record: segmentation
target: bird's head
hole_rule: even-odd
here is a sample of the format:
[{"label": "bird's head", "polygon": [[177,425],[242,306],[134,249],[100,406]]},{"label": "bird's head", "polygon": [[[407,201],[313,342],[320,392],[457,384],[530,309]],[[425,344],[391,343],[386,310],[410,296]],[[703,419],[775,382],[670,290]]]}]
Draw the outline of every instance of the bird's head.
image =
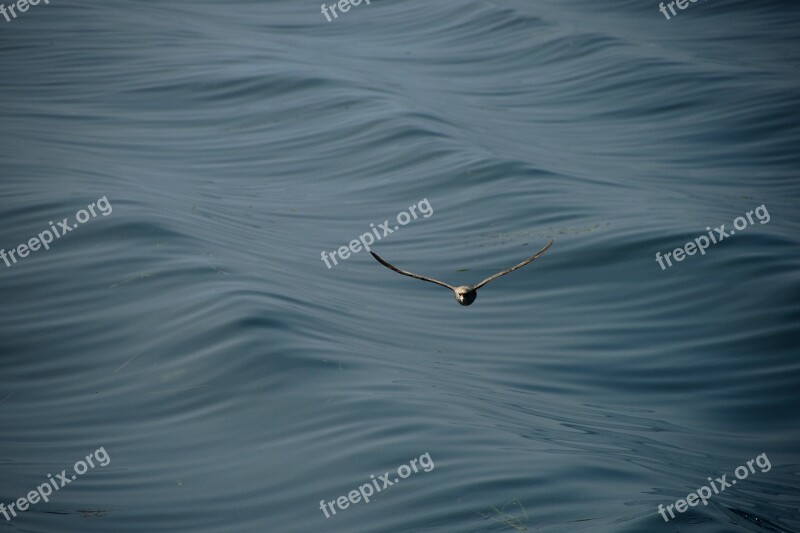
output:
[{"label": "bird's head", "polygon": [[459,286],[454,289],[455,295],[456,300],[463,306],[467,306],[473,303],[477,296],[477,292],[470,286]]}]

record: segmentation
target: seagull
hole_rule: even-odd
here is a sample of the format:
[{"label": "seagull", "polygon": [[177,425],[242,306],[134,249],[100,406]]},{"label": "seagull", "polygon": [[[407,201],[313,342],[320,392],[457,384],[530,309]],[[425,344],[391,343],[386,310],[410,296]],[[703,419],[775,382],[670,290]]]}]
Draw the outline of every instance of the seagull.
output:
[{"label": "seagull", "polygon": [[455,293],[455,297],[460,305],[467,306],[473,303],[477,296],[477,290],[493,280],[520,268],[530,263],[539,257],[547,251],[553,243],[555,239],[553,239],[534,255],[514,266],[493,275],[485,279],[476,285],[472,286],[467,285],[455,287],[441,281],[402,270],[392,265],[383,259],[377,254],[371,251],[370,252],[375,259],[384,266],[400,274],[439,285],[450,289]]}]

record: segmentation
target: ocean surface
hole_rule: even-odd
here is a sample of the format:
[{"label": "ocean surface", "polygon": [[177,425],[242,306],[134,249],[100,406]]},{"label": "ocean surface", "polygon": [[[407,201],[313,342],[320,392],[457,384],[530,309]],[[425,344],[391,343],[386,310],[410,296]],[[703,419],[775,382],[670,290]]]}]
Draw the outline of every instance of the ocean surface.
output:
[{"label": "ocean surface", "polygon": [[[667,21],[655,1],[611,0],[371,0],[327,21],[318,1],[49,0],[0,21],[0,245],[9,263],[0,262],[0,503],[18,512],[0,517],[0,532],[796,532],[800,531],[800,181],[800,3],[717,0],[694,2]],[[556,238],[540,259],[482,288],[474,305],[462,308],[447,289],[398,275],[377,263],[356,239],[367,234],[374,251],[396,266],[457,285],[472,284],[525,259]],[[736,482],[682,512],[678,502],[724,475]],[[658,506],[676,509],[666,522]]]}]

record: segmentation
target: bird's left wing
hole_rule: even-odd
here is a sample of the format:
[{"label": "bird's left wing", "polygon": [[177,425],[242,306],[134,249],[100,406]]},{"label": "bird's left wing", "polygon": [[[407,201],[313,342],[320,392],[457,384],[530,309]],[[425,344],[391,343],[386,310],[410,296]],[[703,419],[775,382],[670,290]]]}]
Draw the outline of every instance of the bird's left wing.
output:
[{"label": "bird's left wing", "polygon": [[553,243],[555,239],[553,239],[539,251],[534,255],[520,263],[508,269],[495,274],[485,279],[475,286],[474,287],[474,291],[485,285],[491,281],[495,279],[511,272],[524,266],[528,264],[539,257],[548,250]]}]

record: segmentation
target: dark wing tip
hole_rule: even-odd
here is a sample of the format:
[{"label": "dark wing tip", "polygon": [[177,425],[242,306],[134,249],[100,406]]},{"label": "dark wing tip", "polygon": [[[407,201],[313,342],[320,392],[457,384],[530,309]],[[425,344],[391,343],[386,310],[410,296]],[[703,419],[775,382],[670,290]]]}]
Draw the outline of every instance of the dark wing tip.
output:
[{"label": "dark wing tip", "polygon": [[379,255],[372,251],[370,251],[370,253],[375,259],[377,261],[381,264],[390,268],[394,269],[393,267],[389,266],[389,264],[382,258]]}]

